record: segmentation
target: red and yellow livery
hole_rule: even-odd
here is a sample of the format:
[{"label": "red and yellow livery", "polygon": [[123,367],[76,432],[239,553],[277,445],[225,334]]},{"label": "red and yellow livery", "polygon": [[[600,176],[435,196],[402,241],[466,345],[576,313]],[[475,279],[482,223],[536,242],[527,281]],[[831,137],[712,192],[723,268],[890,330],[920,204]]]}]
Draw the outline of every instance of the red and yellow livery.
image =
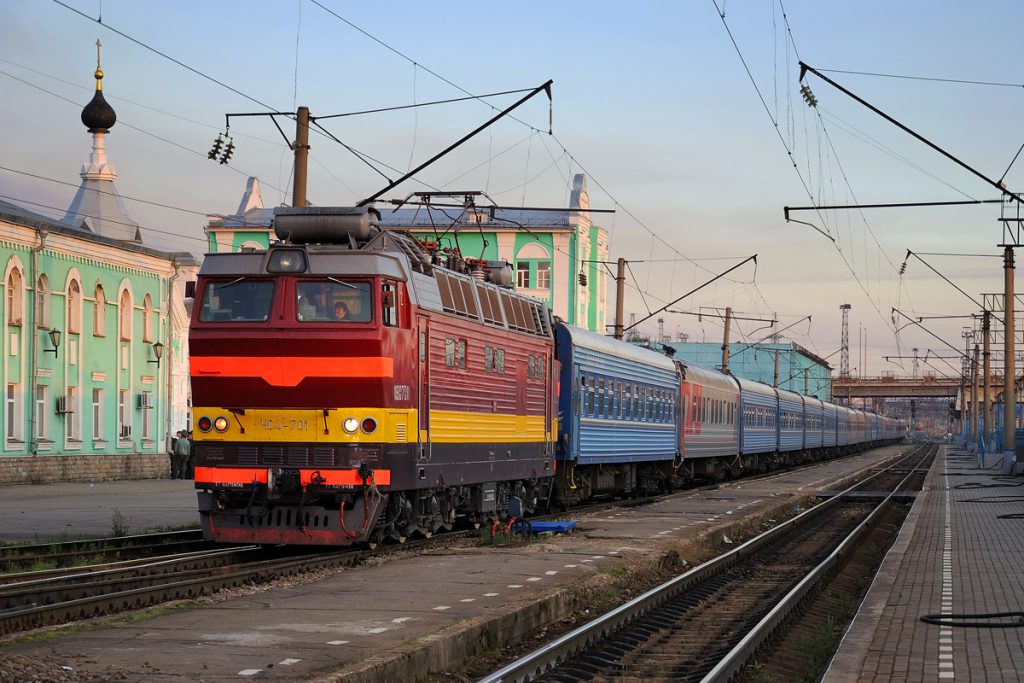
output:
[{"label": "red and yellow livery", "polygon": [[281,241],[267,251],[208,255],[199,275],[189,340],[196,458],[196,481],[205,536],[225,542],[344,544],[431,533],[463,521],[478,524],[488,517],[527,512],[547,493],[554,470],[555,407],[552,326],[546,306],[492,282],[505,275],[501,265],[438,259],[407,234],[380,231],[374,209],[277,209],[274,226]]}]

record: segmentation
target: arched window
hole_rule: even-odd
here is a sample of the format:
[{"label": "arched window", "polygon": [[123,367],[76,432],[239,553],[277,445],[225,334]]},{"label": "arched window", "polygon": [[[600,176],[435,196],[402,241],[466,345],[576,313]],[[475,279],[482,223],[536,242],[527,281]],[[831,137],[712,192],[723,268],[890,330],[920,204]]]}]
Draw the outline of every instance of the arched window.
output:
[{"label": "arched window", "polygon": [[50,290],[47,275],[41,275],[37,282],[35,297],[36,308],[35,306],[36,326],[45,328],[49,326],[49,308]]},{"label": "arched window", "polygon": [[67,297],[67,318],[68,332],[73,333],[81,333],[82,319],[82,295],[81,288],[77,280],[72,279],[68,284]]},{"label": "arched window", "polygon": [[153,310],[152,299],[150,295],[146,294],[144,298],[143,327],[143,341],[148,343],[153,341]]},{"label": "arched window", "polygon": [[23,302],[24,298],[23,287],[23,281],[21,271],[15,268],[10,271],[7,283],[7,324],[19,326],[22,325],[23,313]]},{"label": "arched window", "polygon": [[105,294],[102,286],[98,284],[95,289],[94,298],[93,319],[94,329],[93,336],[101,337],[105,336],[105,309],[106,307]]},{"label": "arched window", "polygon": [[119,308],[119,322],[120,338],[128,342],[132,337],[132,301],[131,296],[127,289],[121,292]]}]

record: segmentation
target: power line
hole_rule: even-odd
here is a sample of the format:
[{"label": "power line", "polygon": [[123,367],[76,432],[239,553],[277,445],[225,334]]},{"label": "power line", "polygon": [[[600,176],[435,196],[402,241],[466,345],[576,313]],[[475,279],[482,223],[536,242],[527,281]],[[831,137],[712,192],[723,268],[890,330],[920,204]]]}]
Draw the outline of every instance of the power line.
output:
[{"label": "power line", "polygon": [[[182,150],[203,158],[207,157],[206,153],[198,151],[126,122],[119,118],[118,123],[125,127],[143,134]],[[36,84],[4,71],[0,69],[0,75],[6,76],[14,80],[52,96],[76,107],[81,107],[80,103],[70,99]],[[245,177],[252,177],[252,175],[228,163],[227,168]],[[277,191],[283,191],[269,183],[263,183],[268,187]]]},{"label": "power line", "polygon": [[984,81],[935,77],[931,77],[886,73],[821,68],[819,71],[825,72],[886,78],[947,83],[1001,87],[1024,88],[1024,84],[1017,83]]},{"label": "power line", "polygon": [[[177,65],[191,72],[271,111],[275,111],[274,107],[198,69],[187,64],[108,24],[102,22],[102,17],[95,18],[59,0],[52,0],[58,5],[84,18],[97,23],[141,47],[168,60]],[[434,76],[469,96],[467,99],[476,99],[492,109],[496,108],[482,99],[483,96],[475,95],[436,72],[420,64],[400,51],[341,16],[317,0],[310,1],[336,18],[379,44]],[[615,204],[655,238],[668,247],[685,260],[691,260],[697,267],[710,273],[714,272],[695,262],[658,235],[626,207],[616,200],[594,175],[584,168],[574,156],[570,154],[563,144],[549,131],[552,137],[562,148],[563,152],[587,174],[595,184],[611,198]],[[509,117],[539,133],[543,131],[513,116]],[[202,153],[182,147],[188,151],[202,156]],[[335,141],[341,143],[338,139],[331,136]],[[270,185],[271,189],[281,190]]]},{"label": "power line", "polygon": [[[731,30],[725,18],[724,12],[719,8],[717,0],[711,0],[733,46],[766,113],[773,124],[773,128],[783,146],[795,172],[809,198],[814,202],[814,195],[800,170],[792,150],[780,131],[778,123],[773,116],[769,107]],[[837,252],[883,322],[886,320],[870,293],[841,249],[836,244]],[[824,216],[819,215],[823,223],[827,223]],[[783,8],[783,16],[785,19],[785,12]]]},{"label": "power line", "polygon": [[[383,40],[370,33],[326,6],[318,0],[309,0],[314,4],[337,19],[398,56],[408,61],[447,84],[472,98],[480,101],[494,110],[494,106],[484,101],[481,96],[474,94],[433,70],[423,65]],[[549,135],[562,149],[563,153],[585,173],[597,187],[603,191],[609,198],[639,225],[656,239],[677,254],[684,260],[689,261],[698,268],[712,274],[713,271],[693,261],[686,255],[657,234],[626,207],[619,202],[603,184],[571,154],[557,136],[549,131]],[[543,131],[513,116],[508,117],[538,133]],[[535,177],[524,183],[524,185],[536,179]]]},{"label": "power line", "polygon": [[275,111],[275,108],[181,61],[133,37],[102,21],[102,16],[96,19],[77,9],[66,4],[60,0],[51,0],[55,3],[86,19],[94,22],[147,50],[156,54],[207,80],[227,89],[254,103],[259,105],[271,111]]},{"label": "power line", "polygon": [[[119,197],[122,199],[187,213],[206,217],[209,216],[224,218],[225,216],[221,214],[213,214],[148,200],[132,197],[114,192],[110,192],[93,188],[88,188],[88,191],[106,195]],[[72,183],[0,165],[0,170],[6,171],[32,178],[72,187],[80,187],[80,184]]]},{"label": "power line", "polygon": [[102,218],[88,214],[77,212],[70,212],[64,209],[43,203],[35,202],[14,196],[0,194],[0,198],[7,199],[22,204],[27,204],[49,209],[71,215],[99,220],[133,228],[142,228],[150,232],[166,235],[177,240],[192,240],[207,243],[207,238],[193,237],[189,236],[149,227],[140,224],[106,218]]},{"label": "power line", "polygon": [[[208,129],[219,130],[219,126],[215,126],[127,98],[105,92],[105,98],[114,102],[122,102]],[[2,62],[80,90],[92,91],[93,87],[82,85],[7,59],[0,57],[0,62]],[[279,147],[283,146],[280,142],[263,138],[257,136],[236,132],[234,137],[243,137]],[[25,81],[21,82],[32,85]]]}]

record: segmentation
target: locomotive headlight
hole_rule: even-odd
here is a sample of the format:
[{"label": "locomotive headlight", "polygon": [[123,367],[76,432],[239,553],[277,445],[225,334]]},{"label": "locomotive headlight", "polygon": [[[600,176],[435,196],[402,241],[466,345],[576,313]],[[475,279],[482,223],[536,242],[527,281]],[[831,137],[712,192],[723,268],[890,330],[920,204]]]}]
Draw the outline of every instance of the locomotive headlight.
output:
[{"label": "locomotive headlight", "polygon": [[266,268],[268,272],[274,273],[289,272],[305,272],[306,268],[306,261],[304,252],[299,250],[291,249],[278,249],[271,252]]},{"label": "locomotive headlight", "polygon": [[229,422],[226,417],[220,416],[215,419],[213,425],[215,430],[219,432],[226,432],[229,426]]},{"label": "locomotive headlight", "polygon": [[360,426],[363,432],[369,434],[373,433],[377,427],[377,423],[372,417],[364,418]]},{"label": "locomotive headlight", "polygon": [[356,432],[359,428],[359,420],[353,417],[349,417],[344,420],[343,424],[343,428],[346,433],[352,434]]},{"label": "locomotive headlight", "polygon": [[199,418],[197,425],[201,432],[209,432],[212,427],[212,421],[208,416],[204,416]]}]

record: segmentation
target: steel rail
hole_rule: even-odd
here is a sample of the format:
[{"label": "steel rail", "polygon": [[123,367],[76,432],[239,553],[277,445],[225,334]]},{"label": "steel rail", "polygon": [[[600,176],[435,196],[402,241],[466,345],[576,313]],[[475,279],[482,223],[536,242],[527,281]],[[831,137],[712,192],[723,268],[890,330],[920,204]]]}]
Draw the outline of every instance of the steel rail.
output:
[{"label": "steel rail", "polygon": [[37,605],[0,612],[0,636],[39,627],[53,625],[81,618],[101,616],[117,611],[144,607],[168,600],[196,597],[207,592],[249,583],[259,579],[267,580],[281,576],[346,564],[352,564],[370,551],[344,551],[314,557],[304,556],[296,558],[266,560],[244,565],[239,568],[235,565],[203,571],[203,576],[168,582],[160,585],[130,589],[72,600],[50,605]]},{"label": "steel rail", "polygon": [[[56,543],[11,546],[0,548],[0,571],[15,571],[31,566],[36,563],[52,563],[61,568],[83,558],[101,557],[115,559],[119,556],[136,556],[156,552],[167,554],[175,551],[182,552],[188,549],[200,549],[204,546],[212,547],[214,543],[203,539],[199,530],[192,531],[150,534],[127,537],[92,539]],[[4,574],[0,574],[0,581],[4,580]]]},{"label": "steel rail", "polygon": [[79,575],[83,577],[99,575],[109,570],[125,569],[142,566],[162,560],[198,556],[220,550],[237,550],[256,546],[215,546],[208,549],[189,551],[157,556],[136,558],[71,567],[64,567],[5,574],[0,574],[0,597],[12,585],[27,582],[33,582]]},{"label": "steel rail", "polygon": [[576,653],[614,632],[691,587],[702,582],[735,565],[783,536],[800,527],[810,520],[837,505],[844,497],[918,452],[922,447],[907,456],[901,456],[892,464],[846,489],[837,495],[745,542],[736,548],[702,564],[654,588],[562,636],[481,679],[477,683],[518,683],[528,681],[563,663]]},{"label": "steel rail", "polygon": [[32,571],[16,575],[21,580],[0,586],[0,607],[16,596],[35,593],[36,602],[46,593],[69,592],[107,584],[114,584],[137,580],[158,578],[161,573],[165,574],[197,568],[198,563],[219,559],[231,559],[231,555],[242,555],[263,549],[259,546],[238,546],[156,557],[145,560],[129,560],[115,563],[104,569],[85,570],[77,566],[77,573],[66,572],[47,575],[37,575],[50,571],[40,572]]},{"label": "steel rail", "polygon": [[90,549],[92,545],[101,544],[109,545],[113,548],[130,547],[141,542],[150,544],[162,538],[166,538],[173,542],[192,540],[201,540],[201,529],[167,532],[159,532],[153,533],[90,539],[83,539],[45,543],[7,545],[0,548],[0,560],[18,557],[27,554],[39,555],[46,554],[52,554],[55,548],[59,552],[73,552]]},{"label": "steel rail", "polygon": [[[775,631],[789,614],[799,605],[812,589],[828,575],[846,556],[891,503],[894,495],[909,479],[917,474],[916,467],[910,469],[904,478],[846,538],[820,563],[815,567],[774,606],[714,668],[702,679],[702,683],[720,683],[728,681],[745,666],[763,644]],[[932,454],[933,446],[927,448],[922,460]]]}]

